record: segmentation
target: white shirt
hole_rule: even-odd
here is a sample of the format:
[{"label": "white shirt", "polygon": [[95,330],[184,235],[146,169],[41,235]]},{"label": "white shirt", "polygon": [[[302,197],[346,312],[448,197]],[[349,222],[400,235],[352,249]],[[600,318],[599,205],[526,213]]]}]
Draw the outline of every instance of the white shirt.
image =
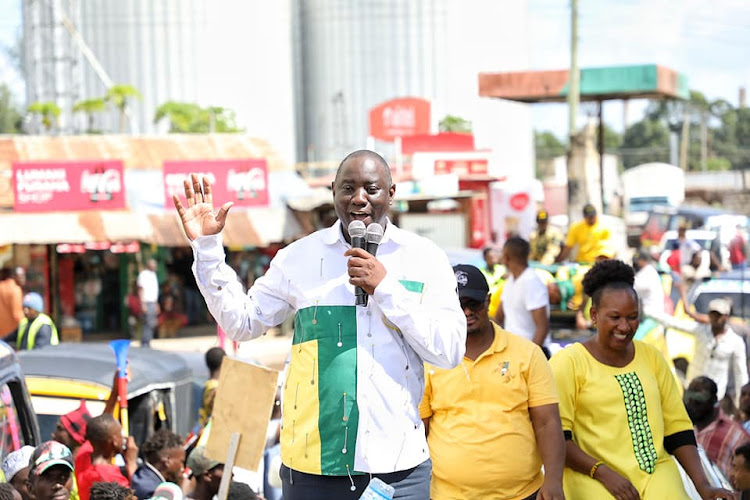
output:
[{"label": "white shirt", "polygon": [[137,278],[137,286],[143,290],[141,296],[142,301],[148,303],[155,303],[158,301],[159,293],[159,286],[157,276],[155,272],[148,269],[144,269],[139,274]]},{"label": "white shirt", "polygon": [[[527,267],[516,279],[510,274],[504,286],[501,297],[504,316],[504,329],[529,340],[533,341],[536,325],[530,311],[544,307],[549,318],[549,298],[547,286],[542,281],[533,268]],[[545,337],[546,344],[549,337]]]},{"label": "white shirt", "polygon": [[680,265],[683,266],[690,264],[693,254],[703,249],[697,242],[691,239],[687,238],[681,240],[678,239],[680,254]]},{"label": "white shirt", "polygon": [[[388,271],[365,307],[354,307],[354,287],[349,284],[345,251],[349,249],[338,221],[333,226],[296,241],[276,254],[267,273],[245,294],[232,269],[226,265],[220,235],[199,238],[192,242],[195,259],[193,269],[198,285],[213,316],[232,340],[254,339],[296,312],[292,356],[283,393],[281,445],[283,462],[291,469],[315,474],[346,475],[347,471],[386,473],[413,468],[430,457],[418,408],[424,389],[423,361],[445,369],[459,365],[465,353],[466,322],[457,297],[455,277],[445,253],[430,241],[388,223],[376,257]],[[329,451],[328,458],[334,464],[327,473],[322,466],[323,447]],[[341,389],[350,380],[356,380],[356,395]],[[358,428],[354,436],[348,432],[355,424]],[[345,460],[348,470],[339,464]]]},{"label": "white shirt", "polygon": [[643,314],[664,314],[665,310],[664,306],[665,300],[664,290],[662,286],[661,278],[653,265],[647,264],[640,269],[635,275],[634,288],[638,295]]},{"label": "white shirt", "polygon": [[699,376],[705,376],[713,380],[717,386],[717,396],[720,401],[725,396],[727,388],[729,371],[732,370],[734,385],[734,394],[735,404],[738,404],[742,386],[748,383],[747,354],[744,339],[727,326],[724,334],[718,337],[714,336],[710,324],[704,324],[688,320],[681,320],[665,314],[651,316],[656,320],[668,327],[695,334],[695,350],[693,359],[688,366],[686,377],[686,384]]}]

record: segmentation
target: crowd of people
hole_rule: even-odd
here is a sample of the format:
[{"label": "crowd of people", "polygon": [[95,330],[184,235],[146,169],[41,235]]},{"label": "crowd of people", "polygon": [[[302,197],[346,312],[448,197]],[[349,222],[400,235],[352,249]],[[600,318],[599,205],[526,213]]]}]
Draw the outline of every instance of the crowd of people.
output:
[{"label": "crowd of people", "polygon": [[[119,421],[113,416],[118,399],[117,373],[101,416],[92,416],[83,400],[77,409],[61,416],[49,440],[37,446],[25,446],[5,456],[1,469],[6,483],[13,488],[6,493],[22,500],[134,500],[158,499],[169,500],[211,500],[217,495],[224,472],[224,464],[207,456],[204,445],[208,435],[200,435],[200,439],[186,439],[166,428],[161,428],[150,434],[139,448],[132,437],[127,435]],[[208,432],[220,367],[225,354],[220,348],[212,348],[206,354],[206,363],[212,373],[204,387],[201,411],[202,423],[198,432]],[[264,498],[246,484],[231,480],[227,498],[234,500],[255,500]]]},{"label": "crowd of people", "polygon": [[[292,314],[295,318],[292,354],[282,392],[280,472],[284,499],[360,498],[378,479],[390,485],[392,498],[433,499],[690,498],[735,498],[735,494],[712,482],[702,467],[699,445],[720,468],[719,454],[729,449],[730,467],[743,440],[728,443],[720,409],[698,416],[691,401],[712,402],[711,395],[683,389],[662,347],[634,339],[644,313],[654,325],[663,320],[664,296],[656,291],[650,255],[638,254],[632,266],[615,259],[608,232],[591,204],[584,207],[583,220],[572,225],[565,239],[548,225],[548,214],[541,210],[531,241],[511,236],[501,250],[486,249],[484,270],[464,264],[451,269],[443,252],[432,243],[396,227],[386,218],[395,190],[386,161],[372,151],[356,151],[341,162],[332,187],[337,223],[281,249],[266,272],[246,293],[227,263],[220,237],[232,202],[215,207],[210,181],[193,174],[184,184],[187,205],[173,198],[195,256],[195,278],[211,312],[228,337],[239,341],[257,338]],[[575,309],[579,326],[596,330],[589,339],[553,354],[547,350],[550,306]],[[359,247],[348,231],[353,220],[386,228],[375,253]],[[710,365],[712,374],[729,373],[735,351],[716,351],[710,361],[696,363],[694,384]],[[715,344],[727,336],[725,306],[708,314]],[[354,288],[361,288],[370,300],[366,307],[352,305]],[[575,254],[579,264],[555,267]],[[545,261],[547,267],[531,266],[531,258]]]},{"label": "crowd of people", "polygon": [[[691,310],[692,322],[674,320],[667,308],[660,276],[649,252],[637,252],[631,265],[616,259],[609,233],[590,204],[564,238],[548,224],[549,214],[540,210],[531,238],[509,237],[501,249],[486,249],[484,270],[468,264],[451,266],[444,252],[430,241],[397,227],[386,217],[396,191],[386,161],[373,151],[356,151],[342,160],[332,186],[337,222],[278,251],[266,273],[247,290],[227,261],[220,237],[232,202],[214,206],[211,182],[194,174],[183,184],[187,204],[172,198],[195,256],[194,277],[209,310],[227,337],[236,341],[255,339],[294,315],[292,351],[268,433],[270,446],[280,451],[280,459],[267,468],[278,477],[283,500],[358,499],[377,489],[386,499],[486,499],[539,500],[584,499],[739,498],[750,493],[750,395],[744,339],[734,332],[729,319],[733,305],[726,299],[712,300],[705,315]],[[55,484],[57,500],[75,490],[67,483],[74,475],[80,500],[119,498],[176,498],[186,492],[188,498],[207,500],[216,494],[224,466],[206,457],[200,442],[187,455],[179,437],[160,430],[137,450],[131,441],[123,440],[118,422],[109,413],[90,419],[74,459],[60,458],[55,478],[38,481],[47,469],[38,465],[33,456],[74,455],[59,439],[28,456],[29,479],[22,481],[34,500],[46,500],[43,484]],[[592,332],[585,340],[552,353],[549,346],[550,308],[575,310],[577,326]],[[665,326],[693,332],[697,350],[683,382],[674,369],[663,340]],[[383,236],[368,249],[349,234],[351,223],[380,224]],[[215,394],[222,353],[206,356],[212,372],[203,400],[207,417]],[[364,305],[354,305],[355,289],[368,298]],[[717,468],[703,469],[703,452]],[[737,491],[730,491],[716,471],[729,479]],[[557,266],[575,256],[576,263]]]}]

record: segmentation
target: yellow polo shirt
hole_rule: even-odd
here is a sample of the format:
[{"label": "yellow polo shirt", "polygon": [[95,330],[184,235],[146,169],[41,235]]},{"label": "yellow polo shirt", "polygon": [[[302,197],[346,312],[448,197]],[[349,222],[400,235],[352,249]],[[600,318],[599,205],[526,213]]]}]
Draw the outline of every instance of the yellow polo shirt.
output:
[{"label": "yellow polo shirt", "polygon": [[593,226],[589,226],[584,219],[571,225],[565,242],[565,246],[570,247],[578,246],[576,258],[576,262],[593,263],[603,247],[602,242],[609,240],[610,236],[610,232],[608,228],[602,226],[598,220]]},{"label": "yellow polo shirt", "polygon": [[493,323],[495,338],[491,346],[474,361],[464,357],[462,365],[450,370],[439,369],[429,364],[425,365],[425,394],[420,406],[421,418],[430,418],[428,440],[433,466],[431,500],[460,499],[523,499],[540,488],[543,481],[542,464],[528,410],[531,407],[559,403],[551,369],[540,348],[528,340],[509,333]]}]

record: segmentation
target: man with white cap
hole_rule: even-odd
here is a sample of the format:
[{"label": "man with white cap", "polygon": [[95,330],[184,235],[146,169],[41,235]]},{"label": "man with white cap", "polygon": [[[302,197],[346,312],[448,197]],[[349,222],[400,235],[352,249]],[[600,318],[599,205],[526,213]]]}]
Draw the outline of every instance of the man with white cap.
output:
[{"label": "man with white cap", "polygon": [[48,315],[43,312],[44,308],[44,301],[40,294],[34,292],[26,294],[23,298],[23,311],[25,316],[19,323],[18,328],[2,339],[9,343],[15,343],[17,350],[30,350],[37,349],[51,345],[57,345],[59,342],[58,333],[53,321]]},{"label": "man with white cap", "polygon": [[651,317],[666,327],[692,333],[695,337],[695,351],[693,359],[689,365],[686,376],[687,385],[696,377],[704,376],[713,380],[717,386],[717,398],[720,402],[727,394],[728,376],[731,369],[734,385],[732,393],[735,406],[737,406],[742,386],[748,382],[747,359],[745,341],[727,325],[732,305],[727,298],[718,298],[710,301],[708,307],[708,314],[701,314],[688,309],[687,313],[696,321],[678,319],[671,316],[647,311]]},{"label": "man with white cap", "polygon": [[32,500],[28,488],[29,462],[35,447],[27,445],[7,455],[2,463],[2,471],[6,481],[12,485],[17,490],[21,496],[22,500]]}]

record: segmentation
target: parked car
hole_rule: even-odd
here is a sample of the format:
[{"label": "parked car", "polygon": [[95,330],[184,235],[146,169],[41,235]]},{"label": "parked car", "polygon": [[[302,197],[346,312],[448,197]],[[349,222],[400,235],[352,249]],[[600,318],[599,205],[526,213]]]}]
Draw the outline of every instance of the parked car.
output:
[{"label": "parked car", "polygon": [[[38,350],[20,352],[19,356],[41,432],[43,436],[50,436],[60,416],[77,408],[81,399],[85,400],[91,415],[100,414],[109,395],[115,369],[115,357],[108,344],[65,343]],[[138,347],[131,347],[128,354],[128,364],[132,375],[128,387],[128,403],[130,432],[138,445],[159,428],[165,427],[185,437],[192,430],[196,418],[193,403],[194,391],[193,374],[184,358],[174,353]]]},{"label": "parked car", "polygon": [[[0,463],[10,453],[26,445],[37,446],[40,442],[40,431],[18,358],[13,349],[4,342],[0,341]],[[1,471],[0,479],[4,479]]]},{"label": "parked car", "polygon": [[641,247],[649,248],[659,243],[666,232],[672,230],[676,231],[680,225],[684,225],[689,229],[702,229],[707,227],[711,217],[723,215],[727,215],[727,211],[708,207],[692,207],[682,206],[678,207],[660,206],[653,207],[643,228],[640,239]]}]

